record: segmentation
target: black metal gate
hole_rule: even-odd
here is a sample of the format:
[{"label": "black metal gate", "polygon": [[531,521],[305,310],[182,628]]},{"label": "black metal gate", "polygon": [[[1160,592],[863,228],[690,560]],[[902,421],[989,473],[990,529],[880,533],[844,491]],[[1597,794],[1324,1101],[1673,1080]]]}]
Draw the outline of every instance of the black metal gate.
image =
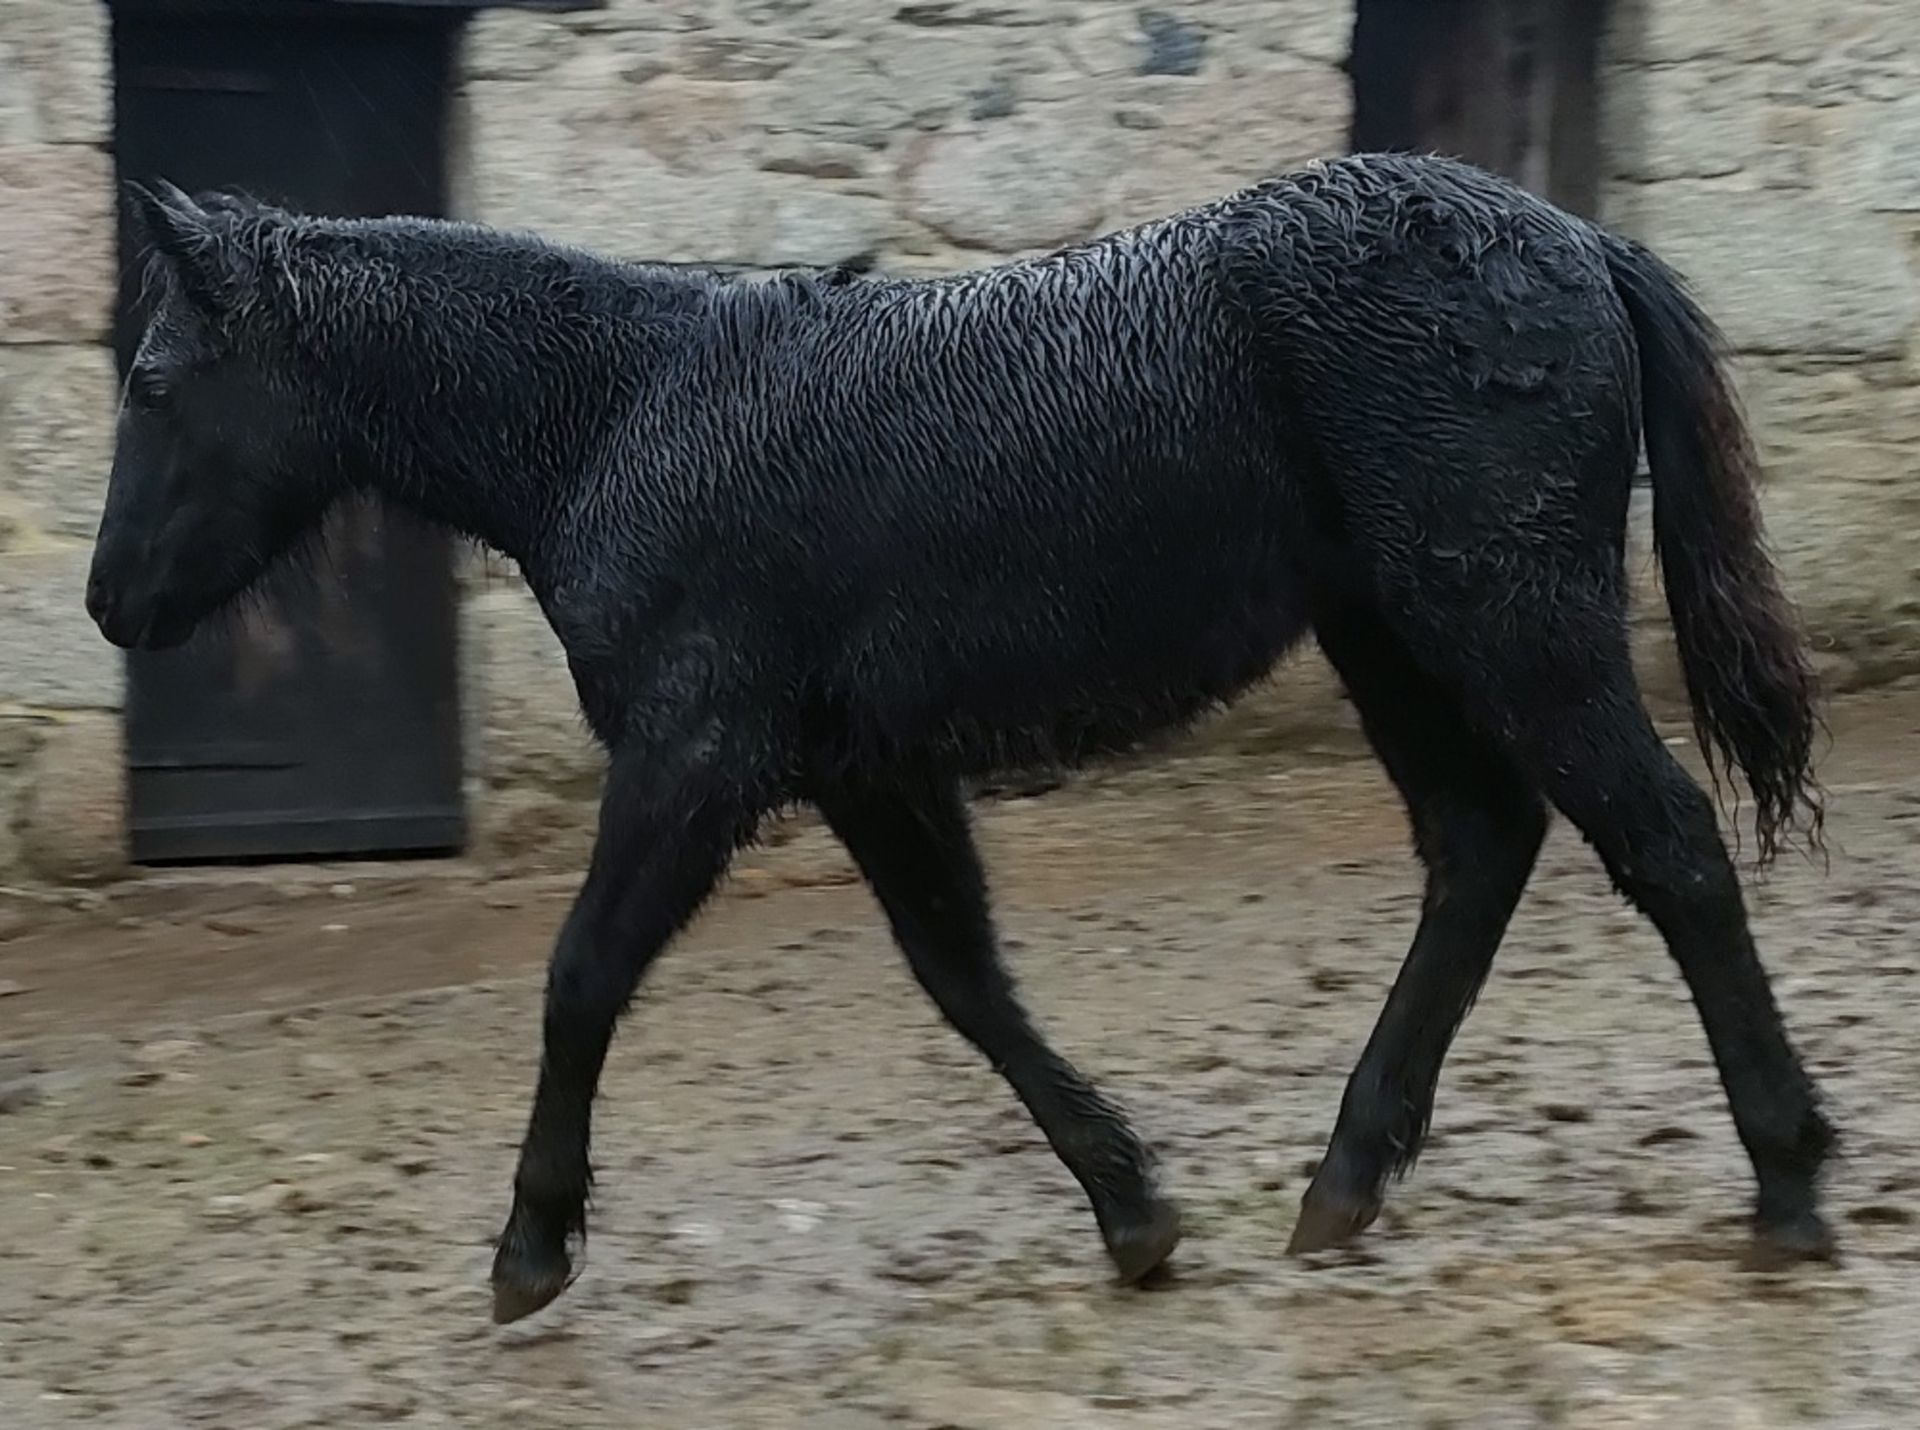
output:
[{"label": "black metal gate", "polygon": [[[329,556],[313,580],[270,593],[259,608],[179,651],[128,654],[126,706],[131,857],[141,862],[448,851],[464,843],[455,589],[449,540],[397,512],[372,503],[336,511],[327,534]],[[256,1],[245,6],[121,0],[114,5],[115,155],[121,179],[166,178],[190,191],[230,185],[311,212],[353,216],[445,212],[448,105],[458,10]],[[123,373],[140,330],[138,279],[122,230],[122,287],[115,340]]]}]

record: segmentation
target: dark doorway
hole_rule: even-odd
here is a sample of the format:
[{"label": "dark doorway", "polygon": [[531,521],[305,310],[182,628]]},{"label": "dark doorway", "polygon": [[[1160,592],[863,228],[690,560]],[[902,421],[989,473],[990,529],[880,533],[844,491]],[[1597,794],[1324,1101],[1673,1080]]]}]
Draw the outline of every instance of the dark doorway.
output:
[{"label": "dark doorway", "polygon": [[[269,592],[257,610],[179,651],[129,654],[127,670],[130,854],[139,862],[451,851],[464,843],[455,584],[449,540],[389,509],[369,504],[335,512],[327,532],[329,553],[312,580]],[[174,0],[120,0],[114,7],[115,158],[121,180],[163,177],[190,191],[231,186],[310,212],[349,216],[445,213],[448,103],[459,12],[449,7],[299,3],[197,4]],[[122,228],[122,285],[115,340],[123,374],[141,329],[139,278]]]},{"label": "dark doorway", "polygon": [[1599,198],[1598,59],[1608,0],[1359,0],[1350,68],[1354,87],[1352,146],[1356,151],[1407,150],[1439,152],[1484,166],[1577,213],[1593,216]]}]

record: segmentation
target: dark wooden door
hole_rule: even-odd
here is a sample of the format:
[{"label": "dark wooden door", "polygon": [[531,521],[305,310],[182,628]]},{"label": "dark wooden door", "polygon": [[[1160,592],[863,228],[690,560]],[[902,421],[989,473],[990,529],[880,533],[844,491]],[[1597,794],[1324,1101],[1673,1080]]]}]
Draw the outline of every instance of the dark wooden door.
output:
[{"label": "dark wooden door", "polygon": [[1606,0],[1359,0],[1351,64],[1355,104],[1352,137],[1353,149],[1433,151],[1461,158],[1498,172],[1572,211],[1592,216],[1599,200],[1597,77],[1599,44],[1606,16]]},{"label": "dark wooden door", "polygon": [[[455,587],[449,540],[390,509],[371,503],[339,510],[329,519],[325,556],[306,581],[276,582],[248,612],[179,651],[128,655],[127,712],[131,856],[142,862],[444,851],[464,841]],[[166,178],[190,191],[230,185],[311,212],[352,216],[445,212],[448,93],[456,33],[452,14],[381,6],[254,3],[242,6],[123,0],[114,8],[115,158],[121,179]],[[138,281],[124,231],[117,347],[123,373],[140,330]]]}]

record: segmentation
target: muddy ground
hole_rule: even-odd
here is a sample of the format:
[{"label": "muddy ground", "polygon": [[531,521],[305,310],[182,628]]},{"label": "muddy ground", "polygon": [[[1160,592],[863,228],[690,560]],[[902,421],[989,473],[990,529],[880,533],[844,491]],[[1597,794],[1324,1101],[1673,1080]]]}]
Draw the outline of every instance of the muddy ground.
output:
[{"label": "muddy ground", "polygon": [[1560,830],[1447,1069],[1430,1150],[1362,1251],[1294,1262],[1281,1249],[1346,1076],[1406,944],[1419,898],[1397,807],[1370,762],[1179,760],[981,813],[1014,961],[1040,1018],[1158,1142],[1190,1224],[1172,1279],[1147,1291],[1114,1290],[1078,1194],[997,1080],[937,1021],[894,958],[865,895],[816,831],[759,854],[654,979],[616,1047],[599,1118],[600,1196],[585,1273],[555,1308],[513,1328],[489,1324],[486,1274],[535,1063],[540,969],[572,880],[484,880],[452,867],[162,877],[59,912],[14,901],[0,917],[0,1354],[0,1423],[9,1427],[849,1427],[1635,1427],[1911,1426],[1920,1414],[1920,699],[1845,706],[1835,718],[1831,871],[1789,859],[1753,897],[1762,943],[1793,1026],[1850,1139],[1830,1192],[1847,1251],[1841,1266],[1763,1277],[1737,1269],[1749,1180],[1680,979],[1574,838]]}]

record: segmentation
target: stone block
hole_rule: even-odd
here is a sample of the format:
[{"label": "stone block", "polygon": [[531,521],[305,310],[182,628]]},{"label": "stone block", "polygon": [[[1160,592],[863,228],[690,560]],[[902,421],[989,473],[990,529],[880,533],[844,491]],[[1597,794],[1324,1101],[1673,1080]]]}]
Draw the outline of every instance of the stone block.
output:
[{"label": "stone block", "polygon": [[1797,453],[1838,440],[1892,448],[1920,446],[1920,378],[1898,361],[1866,362],[1803,357],[1755,358],[1736,363],[1734,379],[1764,461],[1784,465]]},{"label": "stone block", "polygon": [[1253,50],[1292,56],[1326,66],[1342,66],[1351,54],[1356,5],[1353,0],[1179,0],[1161,7],[1173,13],[1188,15],[1220,36],[1222,48],[1229,52]]},{"label": "stone block", "polygon": [[782,74],[779,83],[755,89],[754,122],[769,134],[797,133],[877,149],[885,148],[896,133],[911,121],[914,100],[882,65],[887,52],[881,45],[829,42],[810,45],[801,59]]},{"label": "stone block", "polygon": [[1824,46],[1823,30],[1831,25],[1835,6],[1807,4],[1805,0],[1742,0],[1738,5],[1708,5],[1668,0],[1655,0],[1624,8],[1611,45],[1615,57],[1657,63],[1671,63],[1701,59],[1807,61],[1819,56]]},{"label": "stone block", "polygon": [[109,141],[111,85],[108,50],[108,13],[104,5],[74,4],[69,0],[7,0],[4,31],[0,33],[0,145],[82,144],[103,145]]},{"label": "stone block", "polygon": [[48,725],[22,794],[18,819],[19,861],[31,875],[48,882],[68,885],[98,882],[123,874],[127,864],[125,832],[125,759],[121,719],[115,714],[91,713],[72,716]]},{"label": "stone block", "polygon": [[0,342],[97,341],[108,333],[116,282],[114,248],[116,229],[111,164],[104,150],[75,145],[0,146],[0,190],[7,198],[0,206]]},{"label": "stone block", "polygon": [[762,261],[770,265],[793,264],[830,265],[878,253],[886,247],[896,227],[892,207],[882,200],[838,192],[821,185],[796,185],[773,200],[770,227],[762,253]]},{"label": "stone block", "polygon": [[598,130],[630,128],[630,139],[677,173],[697,175],[746,151],[746,115],[737,85],[705,82],[669,74],[635,90],[625,106],[596,115]]},{"label": "stone block", "polygon": [[85,580],[92,553],[86,545],[9,552],[0,564],[0,703],[64,709],[118,709],[122,699],[123,664],[120,653],[103,639],[84,610]]},{"label": "stone block", "polygon": [[936,128],[958,120],[1006,117],[1029,97],[1028,78],[1044,68],[1050,56],[1042,37],[1029,32],[963,28],[922,31],[903,29],[886,32],[887,42],[874,44],[869,52],[874,63],[902,100],[905,122],[921,128]]},{"label": "stone block", "polygon": [[[44,540],[34,517],[20,499],[0,489],[0,552],[28,549],[43,544]],[[0,462],[0,488],[10,484],[4,464]]]},{"label": "stone block", "polygon": [[57,537],[89,539],[97,530],[112,453],[117,381],[112,352],[103,345],[0,345],[0,485],[19,502],[28,519],[42,532]]},{"label": "stone block", "polygon": [[832,40],[877,32],[888,18],[891,8],[869,4],[851,5],[844,0],[732,0],[733,19],[748,26],[783,33],[805,41]]},{"label": "stone block", "polygon": [[[1838,691],[1874,685],[1920,670],[1920,559],[1911,542],[1886,539],[1884,533],[1920,530],[1920,488],[1912,479],[1911,451],[1920,440],[1920,391],[1897,365],[1752,358],[1740,363],[1736,377],[1763,464],[1761,495],[1768,539],[1789,598],[1798,606],[1815,648],[1823,680]],[[1648,660],[1671,667],[1671,643],[1664,595],[1655,580],[1647,523],[1652,496],[1640,490],[1634,500],[1634,539],[1628,563],[1638,589],[1634,612]],[[1662,694],[1675,709],[1684,696],[1676,673],[1665,671]]]},{"label": "stone block", "polygon": [[606,760],[584,725],[561,646],[525,587],[505,583],[471,595],[462,606],[462,647],[468,661],[466,700],[474,737],[469,743],[478,780],[488,791],[508,787],[533,788],[562,799],[592,799],[599,787]]},{"label": "stone block", "polygon": [[[1764,469],[1761,492],[1769,546],[1779,563],[1786,592],[1800,609],[1828,681],[1838,690],[1870,685],[1920,670],[1920,555],[1913,542],[1886,539],[1886,533],[1920,531],[1920,485],[1913,481],[1911,452],[1920,441],[1920,387],[1898,362],[1866,363],[1833,359],[1749,357],[1738,364],[1735,377]],[[1647,599],[1636,609],[1640,619],[1666,621],[1664,598],[1647,579]],[[1632,560],[1632,571],[1651,575],[1651,548],[1642,534]],[[1647,496],[1636,494],[1637,521],[1644,513]]]},{"label": "stone block", "polygon": [[1920,77],[1911,92],[1897,102],[1850,105],[1840,115],[1836,140],[1822,157],[1824,165],[1833,172],[1836,188],[1849,203],[1868,210],[1906,214],[1920,213]]},{"label": "stone block", "polygon": [[706,32],[687,38],[673,54],[673,69],[691,79],[722,82],[750,82],[771,79],[793,65],[804,54],[804,46],[796,39],[747,33]]},{"label": "stone block", "polygon": [[[458,63],[465,81],[528,79],[551,76],[568,61],[588,56],[629,55],[633,49],[621,31],[582,34],[582,22],[589,18],[601,21],[617,16],[615,11],[560,14],[504,8],[491,8],[478,11],[464,29]],[[657,54],[662,52],[658,35],[647,35],[642,43]]]},{"label": "stone block", "polygon": [[475,15],[463,32],[457,62],[464,83],[495,80],[526,80],[538,78],[553,67],[572,34],[552,16],[509,10],[488,10]]},{"label": "stone block", "polygon": [[726,6],[726,0],[611,0],[598,9],[565,12],[559,17],[562,24],[577,32],[593,36],[624,31],[682,33],[705,30],[717,24]]},{"label": "stone block", "polygon": [[1343,64],[1351,52],[1355,5],[1349,0],[1161,0],[1145,6],[1086,6],[1068,41],[1068,49],[1083,72],[1098,77],[1171,71],[1156,62],[1156,36],[1190,35],[1202,50],[1200,69],[1208,73],[1223,68],[1231,73],[1242,61],[1261,67],[1278,54],[1329,66]]},{"label": "stone block", "polygon": [[1764,502],[1768,531],[1788,592],[1800,609],[1818,648],[1839,661],[1841,687],[1866,687],[1920,673],[1920,549],[1912,539],[1889,538],[1889,534],[1920,532],[1920,486],[1912,478],[1912,447],[1824,439],[1771,459]]},{"label": "stone block", "polygon": [[1145,51],[1145,40],[1136,11],[1130,5],[1090,9],[1082,19],[1063,35],[1063,53],[1083,84],[1113,85],[1140,74]]},{"label": "stone block", "polygon": [[499,580],[470,594],[462,606],[463,692],[468,770],[476,855],[498,866],[519,869],[578,868],[591,849],[605,757],[586,731],[560,646],[527,589],[513,581]]},{"label": "stone block", "polygon": [[1653,186],[1633,196],[1618,221],[1696,283],[1702,300],[1737,349],[1754,353],[1849,354],[1886,357],[1904,355],[1920,324],[1920,298],[1898,229],[1876,215],[1851,212],[1828,201],[1773,193],[1732,193]]},{"label": "stone block", "polygon": [[1104,218],[1104,179],[1116,167],[1125,168],[1120,131],[1110,131],[1117,142],[1104,142],[1096,113],[1087,108],[1052,108],[946,131],[910,145],[901,175],[911,216],[957,245],[1003,253],[1043,249],[1092,234]]},{"label": "stone block", "polygon": [[1314,160],[1345,152],[1351,104],[1350,89],[1343,75],[1327,67],[1282,61],[1241,77],[1212,80],[1204,85],[1137,83],[1120,91],[1123,113],[1144,130],[1133,144],[1130,162],[1113,165],[1112,222],[1136,223],[1197,204]]},{"label": "stone block", "polygon": [[[1914,93],[1920,82],[1920,22],[1911,22],[1904,34],[1870,21],[1862,22],[1857,10],[1840,10],[1831,29],[1823,32],[1824,47],[1815,59],[1793,71],[1794,82],[1812,104],[1839,105],[1855,101],[1894,102]],[[1808,7],[1809,11],[1819,14],[1819,7]]]},{"label": "stone block", "polygon": [[[471,145],[463,188],[471,217],[499,226],[534,229],[557,241],[577,244],[612,255],[647,260],[755,263],[764,247],[769,225],[766,191],[775,178],[752,168],[750,156],[708,153],[701,162],[696,143],[684,149],[688,168],[683,172],[642,145],[636,109],[623,95],[559,95],[540,85],[480,81],[469,88],[467,111]],[[656,111],[660,126],[650,132],[650,142],[672,149],[676,130]]]},{"label": "stone block", "polygon": [[1735,174],[1754,166],[1764,144],[1762,133],[1767,113],[1764,73],[1756,67],[1701,63],[1628,70],[1612,76],[1607,95],[1607,160],[1614,175],[1638,181],[1711,177]]}]

